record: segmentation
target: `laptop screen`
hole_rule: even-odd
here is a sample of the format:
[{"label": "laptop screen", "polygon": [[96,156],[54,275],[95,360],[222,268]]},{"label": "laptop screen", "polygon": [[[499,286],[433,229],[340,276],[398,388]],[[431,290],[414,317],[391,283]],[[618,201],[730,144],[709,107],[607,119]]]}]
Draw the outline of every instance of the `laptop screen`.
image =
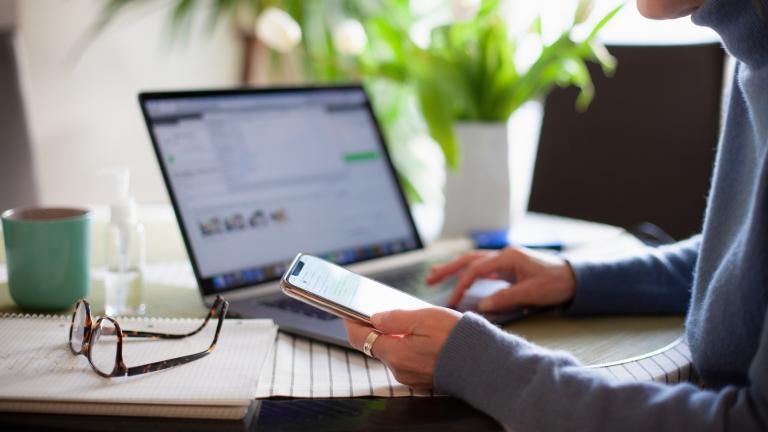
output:
[{"label": "laptop screen", "polygon": [[420,248],[421,244],[365,93],[361,86],[348,87],[141,94],[141,104],[197,277],[205,294],[221,292],[279,278],[297,252],[314,254],[340,264],[346,264]]}]

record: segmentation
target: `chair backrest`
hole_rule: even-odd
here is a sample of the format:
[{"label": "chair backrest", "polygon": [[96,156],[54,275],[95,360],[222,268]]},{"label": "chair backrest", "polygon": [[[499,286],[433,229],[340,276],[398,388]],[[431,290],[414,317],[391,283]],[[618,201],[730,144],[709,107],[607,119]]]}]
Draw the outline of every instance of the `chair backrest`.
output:
[{"label": "chair backrest", "polygon": [[0,102],[0,130],[2,134],[0,138],[0,211],[11,207],[34,205],[38,203],[38,197],[32,157],[32,150],[25,115],[15,46],[13,29],[0,29]]},{"label": "chair backrest", "polygon": [[575,89],[557,89],[547,97],[528,210],[592,220],[630,228],[642,222],[651,222],[678,239],[700,232],[718,136],[725,52],[718,43],[706,44],[678,46],[615,46],[608,49],[619,60],[615,76],[606,79],[596,67],[591,67],[596,89],[596,97],[586,112],[578,114],[574,107]]}]

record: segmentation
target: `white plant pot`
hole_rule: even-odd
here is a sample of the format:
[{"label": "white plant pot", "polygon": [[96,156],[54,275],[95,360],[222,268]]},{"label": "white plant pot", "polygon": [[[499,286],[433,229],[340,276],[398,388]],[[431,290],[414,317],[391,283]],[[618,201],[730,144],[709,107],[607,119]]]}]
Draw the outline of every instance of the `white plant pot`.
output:
[{"label": "white plant pot", "polygon": [[458,172],[450,172],[447,177],[445,189],[445,211],[442,237],[465,236],[476,230],[511,228],[526,212],[542,117],[542,104],[536,100],[525,104],[514,113],[507,122],[491,123],[473,122],[459,123],[454,127],[462,149],[461,166]]}]

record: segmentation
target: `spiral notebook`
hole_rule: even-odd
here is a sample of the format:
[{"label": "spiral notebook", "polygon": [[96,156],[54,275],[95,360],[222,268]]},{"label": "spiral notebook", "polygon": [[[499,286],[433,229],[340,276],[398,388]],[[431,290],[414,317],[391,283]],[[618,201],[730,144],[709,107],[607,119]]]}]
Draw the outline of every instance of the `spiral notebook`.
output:
[{"label": "spiral notebook", "polygon": [[[189,418],[241,418],[246,414],[255,395],[262,366],[274,345],[277,328],[271,320],[225,320],[217,345],[212,353],[198,360],[165,370],[130,377],[104,378],[95,373],[85,356],[72,354],[68,346],[69,318],[58,316],[34,316],[0,315],[0,411]],[[215,331],[215,323],[210,323],[201,333],[179,340],[125,339],[123,356],[127,367],[204,351],[209,346]],[[200,325],[201,319],[181,319],[122,318],[118,320],[124,329],[177,333],[186,332]]]}]

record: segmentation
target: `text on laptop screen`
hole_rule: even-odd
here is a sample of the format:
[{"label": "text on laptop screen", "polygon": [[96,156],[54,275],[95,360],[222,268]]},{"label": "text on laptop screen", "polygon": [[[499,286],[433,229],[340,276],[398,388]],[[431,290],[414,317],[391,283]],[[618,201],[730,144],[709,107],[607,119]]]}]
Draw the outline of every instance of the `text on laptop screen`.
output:
[{"label": "text on laptop screen", "polygon": [[310,253],[344,264],[413,249],[420,245],[386,154],[364,92],[359,88],[235,93],[198,96],[165,97],[146,101],[145,112],[149,119],[157,148],[200,277],[210,281],[209,291],[220,291],[278,278],[298,251]]}]

